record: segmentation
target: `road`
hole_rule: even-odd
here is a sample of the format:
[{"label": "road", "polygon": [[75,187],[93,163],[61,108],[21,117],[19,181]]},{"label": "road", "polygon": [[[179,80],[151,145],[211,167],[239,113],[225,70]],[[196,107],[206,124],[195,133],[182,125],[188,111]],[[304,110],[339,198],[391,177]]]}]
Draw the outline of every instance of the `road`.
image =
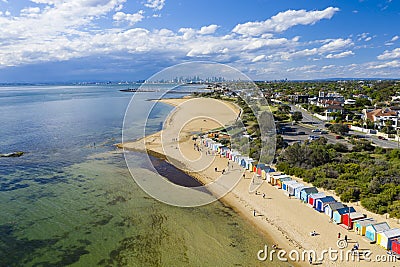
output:
[{"label": "road", "polygon": [[[303,117],[302,122],[290,127],[296,131],[292,132],[288,132],[284,134],[284,140],[290,144],[297,141],[302,141],[308,140],[309,136],[313,135],[321,137],[325,137],[328,141],[328,142],[333,144],[337,143],[341,143],[345,145],[350,148],[353,146],[350,143],[344,139],[336,139],[337,134],[325,134],[315,133],[311,131],[314,129],[319,129],[327,131],[325,126],[325,122],[313,116],[307,111],[303,109],[293,105],[291,105],[291,112],[300,111]],[[297,132],[304,132],[306,135],[297,135]]]},{"label": "road", "polygon": [[312,114],[305,110],[294,105],[290,105],[291,107],[292,112],[299,111],[301,112],[303,117],[302,121],[303,123],[313,125],[317,127],[315,128],[324,128],[324,126],[325,122],[313,116],[312,115]]},{"label": "road", "polygon": [[395,141],[387,140],[383,140],[379,139],[375,136],[371,135],[366,135],[365,138],[371,141],[378,146],[385,148],[399,148],[399,143]]},{"label": "road", "polygon": [[[341,143],[345,145],[349,148],[353,147],[352,146],[349,142],[344,139],[336,139],[336,135],[332,134],[324,134],[316,133],[312,132],[312,128],[311,128],[307,125],[297,124],[293,125],[289,124],[282,124],[284,125],[292,130],[293,131],[287,132],[286,133],[282,135],[285,141],[290,145],[296,142],[302,142],[307,141],[310,135],[314,135],[319,137],[323,137],[327,139],[328,143],[334,144],[337,143]],[[303,132],[306,134],[302,135],[298,135],[298,132]]]}]

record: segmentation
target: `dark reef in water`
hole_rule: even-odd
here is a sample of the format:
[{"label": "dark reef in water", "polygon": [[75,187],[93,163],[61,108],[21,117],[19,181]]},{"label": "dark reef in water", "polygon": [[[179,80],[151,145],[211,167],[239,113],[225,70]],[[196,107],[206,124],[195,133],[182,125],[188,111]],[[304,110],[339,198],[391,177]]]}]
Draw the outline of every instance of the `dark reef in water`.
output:
[{"label": "dark reef in water", "polygon": [[5,153],[1,154],[3,153],[0,153],[0,157],[20,157],[25,153],[21,151],[16,151],[18,152]]},{"label": "dark reef in water", "polygon": [[41,256],[43,251],[54,250],[54,253],[61,254],[55,263],[46,261],[36,263],[31,266],[66,266],[78,262],[81,256],[90,253],[85,247],[91,244],[91,241],[83,239],[79,240],[80,245],[65,247],[58,246],[57,243],[66,237],[65,235],[50,239],[29,239],[25,238],[19,239],[15,234],[13,225],[9,224],[0,225],[0,266],[24,266]]}]

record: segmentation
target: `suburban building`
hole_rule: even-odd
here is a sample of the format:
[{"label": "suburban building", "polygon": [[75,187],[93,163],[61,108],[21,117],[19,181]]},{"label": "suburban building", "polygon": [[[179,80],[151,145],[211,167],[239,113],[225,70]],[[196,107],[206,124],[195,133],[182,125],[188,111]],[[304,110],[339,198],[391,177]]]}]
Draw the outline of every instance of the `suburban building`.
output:
[{"label": "suburban building", "polygon": [[397,129],[399,125],[398,120],[399,120],[398,113],[398,112],[389,108],[385,108],[385,109],[380,108],[378,109],[374,109],[372,110],[368,109],[364,109],[363,111],[363,115],[362,119],[365,121],[368,120],[374,123],[375,127],[380,130],[381,129],[389,125],[390,126],[394,129]]}]

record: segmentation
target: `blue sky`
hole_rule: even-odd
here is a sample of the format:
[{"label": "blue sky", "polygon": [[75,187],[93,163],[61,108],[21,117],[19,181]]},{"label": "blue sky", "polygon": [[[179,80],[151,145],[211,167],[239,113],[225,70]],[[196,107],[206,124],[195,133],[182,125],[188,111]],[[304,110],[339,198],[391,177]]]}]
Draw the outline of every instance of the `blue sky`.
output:
[{"label": "blue sky", "polygon": [[209,61],[223,63],[238,69],[253,79],[259,80],[292,79],[311,79],[344,77],[365,78],[400,78],[400,34],[398,25],[400,21],[400,4],[398,0],[348,0],[336,1],[314,0],[296,0],[292,1],[260,0],[239,1],[225,0],[66,0],[0,0],[0,82],[39,82],[109,80],[117,81],[145,79],[166,67],[189,61]]}]

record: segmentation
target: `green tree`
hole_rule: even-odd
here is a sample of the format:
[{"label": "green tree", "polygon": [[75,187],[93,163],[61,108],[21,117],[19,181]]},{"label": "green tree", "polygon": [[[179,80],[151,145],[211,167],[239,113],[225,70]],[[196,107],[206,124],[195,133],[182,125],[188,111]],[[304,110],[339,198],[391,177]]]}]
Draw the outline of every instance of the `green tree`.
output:
[{"label": "green tree", "polygon": [[290,112],[291,108],[290,106],[286,105],[280,105],[278,108],[278,112],[284,114],[288,114]]},{"label": "green tree", "polygon": [[292,116],[292,120],[294,120],[296,122],[301,121],[303,118],[302,113],[300,111],[296,111],[292,114],[291,118]]},{"label": "green tree", "polygon": [[348,132],[349,130],[348,126],[340,123],[336,123],[338,124],[332,124],[328,129],[333,132],[339,134],[343,135],[344,134]]},{"label": "green tree", "polygon": [[276,147],[277,149],[281,148],[285,148],[287,146],[285,142],[284,141],[283,137],[281,135],[277,135],[276,138]]},{"label": "green tree", "polygon": [[389,206],[389,215],[392,217],[400,218],[400,200],[397,200],[393,202],[391,206]]},{"label": "green tree", "polygon": [[360,107],[371,106],[371,101],[369,99],[365,98],[357,98],[355,102],[355,106]]}]

